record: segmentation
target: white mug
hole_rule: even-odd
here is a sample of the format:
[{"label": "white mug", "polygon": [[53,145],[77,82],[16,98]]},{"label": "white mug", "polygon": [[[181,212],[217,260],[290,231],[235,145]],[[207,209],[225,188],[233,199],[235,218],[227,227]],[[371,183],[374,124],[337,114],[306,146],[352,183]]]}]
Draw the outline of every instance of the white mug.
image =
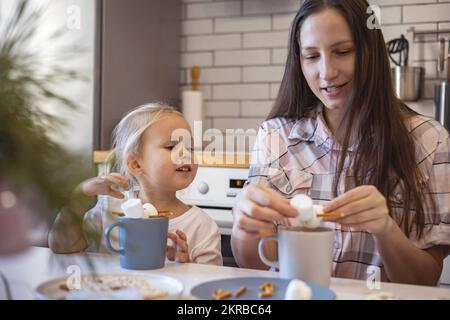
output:
[{"label": "white mug", "polygon": [[[269,266],[279,268],[281,278],[299,279],[328,287],[331,279],[333,249],[334,245],[335,231],[331,229],[321,227],[313,229],[309,229],[301,227],[292,227],[278,226],[278,235],[260,239],[258,247],[259,256],[264,263]],[[278,261],[270,261],[264,256],[263,249],[263,244],[269,240],[274,240],[278,242]]]}]

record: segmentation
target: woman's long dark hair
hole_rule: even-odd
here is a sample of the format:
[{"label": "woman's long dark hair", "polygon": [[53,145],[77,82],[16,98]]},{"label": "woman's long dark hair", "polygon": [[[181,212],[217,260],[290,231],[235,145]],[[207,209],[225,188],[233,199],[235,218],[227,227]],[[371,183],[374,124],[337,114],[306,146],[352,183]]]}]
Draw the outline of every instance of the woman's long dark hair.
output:
[{"label": "woman's long dark hair", "polygon": [[[356,62],[353,83],[353,88],[342,123],[338,130],[344,130],[342,145],[342,151],[337,160],[337,168],[333,184],[333,193],[337,196],[337,188],[344,165],[344,161],[348,154],[347,150],[352,137],[357,137],[358,148],[353,159],[354,177],[356,186],[364,184],[374,185],[386,198],[391,216],[394,203],[392,198],[395,188],[400,187],[403,200],[403,212],[401,224],[406,235],[415,229],[419,238],[423,235],[426,202],[423,193],[423,177],[416,163],[414,143],[405,124],[405,119],[416,114],[397,98],[393,89],[386,46],[381,30],[367,28],[368,15],[367,11],[369,4],[364,0],[305,0],[292,23],[289,45],[289,51],[284,75],[277,98],[268,118],[285,117],[298,119],[307,116],[316,108],[320,101],[310,89],[301,70],[300,59],[300,30],[305,19],[311,15],[327,8],[337,10],[345,19],[352,30],[355,47]],[[429,205],[434,209],[434,200]]]}]

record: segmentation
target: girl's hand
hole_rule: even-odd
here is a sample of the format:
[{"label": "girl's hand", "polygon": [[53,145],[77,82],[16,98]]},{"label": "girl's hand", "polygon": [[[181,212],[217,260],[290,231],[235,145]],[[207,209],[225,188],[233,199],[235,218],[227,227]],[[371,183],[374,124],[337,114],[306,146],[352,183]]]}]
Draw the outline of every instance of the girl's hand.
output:
[{"label": "girl's hand", "polygon": [[263,235],[265,236],[276,232],[274,222],[282,220],[289,217],[296,217],[298,214],[296,209],[290,206],[289,201],[273,190],[268,187],[249,185],[239,194],[236,204],[233,210],[234,215],[233,224],[233,234],[242,239],[252,239],[257,238]]},{"label": "girl's hand", "polygon": [[176,233],[168,232],[168,238],[172,240],[173,245],[167,245],[166,250],[166,257],[171,261],[177,260],[176,261],[184,263],[190,262],[189,257],[187,241],[186,235],[180,230],[176,230]]},{"label": "girl's hand", "polygon": [[388,209],[385,197],[374,186],[364,185],[351,190],[334,199],[325,206],[324,207],[324,212],[342,212],[345,216],[341,218],[324,218],[324,221],[332,221],[347,226],[363,230],[373,234],[380,234],[387,230],[393,221],[392,220],[388,213]]},{"label": "girl's hand", "polygon": [[126,190],[129,188],[128,181],[129,179],[118,173],[112,173],[102,176],[94,177],[83,182],[80,186],[81,192],[87,196],[106,195],[120,199],[124,199],[124,195],[120,192],[112,188],[112,186],[117,186]]}]

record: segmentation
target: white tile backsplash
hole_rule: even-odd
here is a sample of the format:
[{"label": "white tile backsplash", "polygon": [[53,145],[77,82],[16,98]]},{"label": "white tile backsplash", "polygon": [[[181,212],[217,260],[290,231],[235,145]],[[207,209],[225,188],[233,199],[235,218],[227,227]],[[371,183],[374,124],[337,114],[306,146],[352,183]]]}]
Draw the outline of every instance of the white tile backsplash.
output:
[{"label": "white tile backsplash", "polygon": [[419,66],[425,68],[425,79],[437,79],[437,66],[436,61],[419,61],[411,63],[414,66]]},{"label": "white tile backsplash", "polygon": [[290,12],[296,12],[299,8],[302,1],[300,0],[276,0],[278,1],[270,0],[243,0],[243,11],[244,15],[261,14],[285,13]]},{"label": "white tile backsplash", "polygon": [[238,101],[210,101],[205,103],[206,116],[209,117],[238,117],[239,115],[240,106],[240,102]]},{"label": "white tile backsplash", "polygon": [[244,67],[243,72],[243,82],[280,82],[282,78],[284,71],[284,66],[259,66],[257,67]]},{"label": "white tile backsplash", "polygon": [[267,117],[273,105],[274,101],[242,101],[241,112],[241,116],[246,117]]},{"label": "white tile backsplash", "polygon": [[201,3],[187,4],[186,11],[186,15],[187,19],[205,18],[216,17],[224,17],[240,15],[241,13],[241,1],[224,1],[222,2],[211,2]]},{"label": "white tile backsplash", "polygon": [[385,8],[381,8],[381,24],[383,25],[393,24],[397,24],[401,23],[401,7],[383,7]]},{"label": "white tile backsplash", "polygon": [[219,51],[215,51],[215,66],[237,66],[260,65],[266,65],[271,63],[271,54],[270,49],[250,50],[235,50]]},{"label": "white tile backsplash", "polygon": [[264,48],[283,47],[287,47],[288,43],[288,32],[284,31],[280,32],[268,32],[248,33],[244,33],[243,38],[243,44],[244,48]]},{"label": "white tile backsplash", "polygon": [[272,49],[272,64],[281,64],[284,66],[286,62],[288,52],[287,48],[276,48]]},{"label": "white tile backsplash", "polygon": [[195,36],[190,36],[186,38],[186,43],[187,51],[202,51],[209,50],[232,49],[237,49],[241,47],[241,34],[229,34],[227,35],[217,35]]},{"label": "white tile backsplash", "polygon": [[221,19],[215,19],[215,33],[238,33],[256,31],[267,31],[271,30],[271,16],[262,16],[260,17],[257,16],[253,17],[241,17]]},{"label": "white tile backsplash", "polygon": [[295,16],[295,13],[293,13],[289,14],[277,15],[273,16],[273,29],[276,30],[289,30],[292,22]]},{"label": "white tile backsplash", "polygon": [[181,67],[184,68],[190,68],[195,65],[202,67],[211,67],[213,64],[213,53],[211,52],[196,52],[192,53],[186,52],[188,53],[182,53],[181,56]]},{"label": "white tile backsplash", "polygon": [[[202,80],[202,83],[206,84],[221,83],[241,83],[241,68],[203,68],[200,75]],[[192,80],[191,75],[189,72],[188,77],[188,81],[191,82]]]},{"label": "white tile backsplash", "polygon": [[213,98],[219,100],[230,100],[234,99],[243,100],[255,100],[253,99],[265,100],[269,99],[270,95],[269,88],[269,84],[236,84],[234,85],[215,85],[213,89]]},{"label": "white tile backsplash", "polygon": [[404,22],[407,23],[416,22],[414,23],[429,22],[434,22],[441,21],[445,22],[450,20],[450,3],[438,3],[434,4],[412,5],[403,7],[403,14]]},{"label": "white tile backsplash", "polygon": [[246,130],[249,129],[253,129],[257,130],[262,122],[263,122],[265,118],[243,118],[239,117],[233,118],[225,118],[217,117],[213,119],[213,126],[218,129],[224,132],[228,129],[242,129]]},{"label": "white tile backsplash", "polygon": [[181,34],[184,35],[195,35],[208,34],[212,34],[213,30],[213,20],[211,19],[205,19],[203,20],[186,20],[181,22],[181,29],[182,27]]},{"label": "white tile backsplash", "polygon": [[[269,112],[277,95],[284,70],[286,60],[289,31],[293,19],[302,1],[298,0],[181,0],[183,14],[181,35],[181,51],[180,90],[189,89],[190,77],[190,68],[194,65],[199,65],[202,69],[200,79],[201,89],[204,93],[206,115],[209,125],[224,130],[228,128],[257,128]],[[370,0],[370,4],[375,4],[381,6],[381,17],[382,29],[386,42],[403,34],[410,39],[410,64],[424,66],[426,70],[426,78],[424,92],[425,101],[429,104],[434,95],[434,86],[443,76],[437,73],[438,36],[434,34],[426,36],[417,36],[414,40],[407,30],[411,27],[420,30],[450,29],[450,0]],[[450,34],[442,34],[446,39],[450,39]],[[428,114],[433,112],[425,108]]]}]

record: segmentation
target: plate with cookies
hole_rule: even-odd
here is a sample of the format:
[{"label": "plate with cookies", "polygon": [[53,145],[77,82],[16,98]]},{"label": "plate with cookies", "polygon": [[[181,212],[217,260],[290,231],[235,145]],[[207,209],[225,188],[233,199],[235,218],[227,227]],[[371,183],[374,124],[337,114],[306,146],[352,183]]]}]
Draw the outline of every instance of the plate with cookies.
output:
[{"label": "plate with cookies", "polygon": [[190,294],[195,298],[205,300],[332,300],[336,299],[336,294],[330,289],[307,281],[303,281],[296,279],[290,279],[270,277],[241,277],[239,278],[234,278],[220,279],[202,283],[192,288]]},{"label": "plate with cookies", "polygon": [[119,272],[115,273],[94,273],[82,275],[77,280],[73,275],[54,279],[45,282],[38,286],[35,291],[36,298],[40,300],[155,300],[178,299],[184,289],[183,284],[177,279],[163,275],[129,272]]}]

